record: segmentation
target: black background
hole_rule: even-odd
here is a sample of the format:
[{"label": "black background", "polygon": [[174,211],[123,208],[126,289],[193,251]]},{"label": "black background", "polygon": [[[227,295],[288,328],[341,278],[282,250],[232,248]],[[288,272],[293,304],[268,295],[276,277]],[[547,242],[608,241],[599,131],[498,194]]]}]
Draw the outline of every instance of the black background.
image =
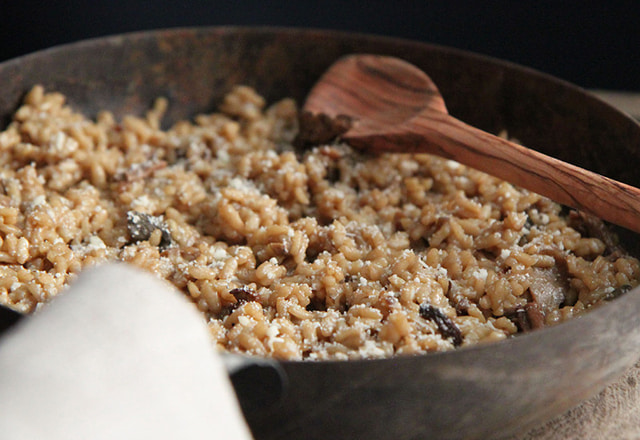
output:
[{"label": "black background", "polygon": [[0,61],[43,48],[87,38],[124,32],[181,26],[232,25],[262,25],[324,28],[346,30],[409,38],[469,50],[512,61],[549,73],[584,87],[640,91],[640,2],[632,1],[462,1],[458,0],[388,1],[377,0],[363,1],[334,0],[322,1],[243,1],[189,0],[183,1],[153,0],[116,0],[68,1],[0,0]]}]

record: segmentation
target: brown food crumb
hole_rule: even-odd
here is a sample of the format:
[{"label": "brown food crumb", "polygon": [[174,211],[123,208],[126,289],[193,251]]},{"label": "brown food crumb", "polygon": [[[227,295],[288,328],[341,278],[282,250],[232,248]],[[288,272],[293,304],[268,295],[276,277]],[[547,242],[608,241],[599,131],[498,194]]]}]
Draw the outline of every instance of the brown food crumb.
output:
[{"label": "brown food crumb", "polygon": [[246,302],[258,300],[258,297],[254,291],[248,288],[245,287],[235,288],[228,292],[235,297],[237,301],[236,305],[240,305]]},{"label": "brown food crumb", "polygon": [[469,308],[471,305],[470,301],[466,298],[462,297],[459,301],[456,302],[455,307],[456,313],[460,316],[464,316],[468,315]]},{"label": "brown food crumb", "polygon": [[457,347],[461,345],[463,341],[462,333],[455,323],[438,308],[434,307],[426,303],[422,303],[419,308],[420,315],[425,319],[433,321],[437,326],[439,331],[443,337],[452,339],[453,345]]},{"label": "brown food crumb", "polygon": [[158,216],[154,216],[136,211],[127,211],[127,227],[129,232],[130,238],[132,242],[139,242],[149,240],[155,230],[161,230],[161,237],[159,245],[160,248],[165,248],[170,246],[172,242],[170,233],[162,218]]},{"label": "brown food crumb", "polygon": [[519,332],[527,332],[544,327],[544,316],[538,304],[534,302],[530,302],[525,305],[517,308],[510,312],[504,315],[517,325]]},{"label": "brown food crumb", "polygon": [[339,115],[335,117],[331,117],[325,114],[315,114],[305,111],[300,113],[298,121],[299,125],[299,131],[294,141],[294,146],[301,148],[305,148],[330,143],[349,130],[352,125],[352,119],[345,115]]}]

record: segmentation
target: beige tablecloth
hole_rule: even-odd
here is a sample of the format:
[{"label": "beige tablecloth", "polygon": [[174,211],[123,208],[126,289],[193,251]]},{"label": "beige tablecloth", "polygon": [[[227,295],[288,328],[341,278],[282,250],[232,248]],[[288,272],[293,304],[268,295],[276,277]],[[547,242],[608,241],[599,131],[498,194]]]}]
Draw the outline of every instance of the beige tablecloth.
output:
[{"label": "beige tablecloth", "polygon": [[533,429],[523,436],[517,436],[508,440],[635,440],[640,439],[640,361],[618,380],[597,395],[540,427]]}]

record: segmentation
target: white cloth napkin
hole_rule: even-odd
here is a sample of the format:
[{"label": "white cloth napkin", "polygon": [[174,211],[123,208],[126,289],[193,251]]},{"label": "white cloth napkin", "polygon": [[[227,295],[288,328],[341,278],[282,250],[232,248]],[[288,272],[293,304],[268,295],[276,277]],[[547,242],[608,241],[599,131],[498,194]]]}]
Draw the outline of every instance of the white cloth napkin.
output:
[{"label": "white cloth napkin", "polygon": [[244,421],[226,372],[210,342],[205,325],[192,304],[162,281],[121,264],[115,264],[92,269],[82,274],[70,288],[32,317],[27,318],[0,341],[0,437],[17,440],[132,439],[250,439],[251,435]]}]

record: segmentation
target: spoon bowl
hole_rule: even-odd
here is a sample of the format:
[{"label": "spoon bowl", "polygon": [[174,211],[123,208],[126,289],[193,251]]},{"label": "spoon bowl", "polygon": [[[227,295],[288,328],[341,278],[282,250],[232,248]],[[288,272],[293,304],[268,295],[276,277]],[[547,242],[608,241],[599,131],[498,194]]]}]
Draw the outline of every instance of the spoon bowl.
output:
[{"label": "spoon bowl", "polygon": [[333,117],[344,115],[355,117],[355,124],[345,138],[362,136],[368,133],[375,133],[383,127],[392,127],[406,122],[428,108],[444,113],[448,113],[444,101],[436,85],[423,71],[409,63],[394,57],[383,57],[371,55],[346,56],[335,63],[322,77],[306,98],[304,109],[313,113],[323,113]]},{"label": "spoon bowl", "polygon": [[312,89],[304,105],[304,111],[333,117],[346,116],[352,120],[351,127],[340,137],[353,147],[373,153],[397,152],[408,153],[430,153],[457,161],[548,197],[557,202],[585,212],[640,233],[640,190],[636,188],[543,154],[470,126],[449,115],[444,100],[435,84],[423,71],[409,63],[394,57],[371,55],[349,55],[338,60],[329,68]]}]

